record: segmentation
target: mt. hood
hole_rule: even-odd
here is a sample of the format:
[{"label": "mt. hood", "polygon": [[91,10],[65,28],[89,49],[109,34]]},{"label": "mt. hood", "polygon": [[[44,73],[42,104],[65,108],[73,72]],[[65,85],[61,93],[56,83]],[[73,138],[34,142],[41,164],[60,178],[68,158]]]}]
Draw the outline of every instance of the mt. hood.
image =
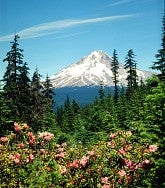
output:
[{"label": "mt. hood", "polygon": [[[114,84],[112,80],[113,74],[111,70],[111,66],[112,58],[102,51],[100,49],[99,51],[95,51],[90,54],[86,56],[76,63],[72,64],[64,69],[62,70],[58,73],[50,77],[50,80],[54,88],[69,87],[80,86],[99,86],[102,81],[105,86],[114,86]],[[127,79],[127,74],[123,64],[119,64],[119,70],[118,68],[119,75],[118,79],[119,81],[118,85],[121,86],[127,86],[127,82],[126,77]],[[153,74],[147,71],[144,71],[137,69],[138,80],[140,81],[142,78],[143,82],[145,80]]]}]

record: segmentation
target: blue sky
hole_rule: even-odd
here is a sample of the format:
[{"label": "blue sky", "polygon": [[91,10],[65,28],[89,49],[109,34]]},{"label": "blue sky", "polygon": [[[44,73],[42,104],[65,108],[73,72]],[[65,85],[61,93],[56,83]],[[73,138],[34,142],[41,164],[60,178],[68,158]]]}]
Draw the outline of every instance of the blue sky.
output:
[{"label": "blue sky", "polygon": [[14,34],[18,34],[20,36],[19,47],[24,50],[24,59],[30,68],[31,76],[35,69],[38,68],[40,74],[45,77],[47,73],[50,76],[56,73],[70,64],[76,62],[94,50],[104,50],[108,55],[112,55],[114,49],[117,50],[119,60],[122,64],[129,49],[133,49],[135,54],[138,68],[146,70],[150,70],[149,68],[155,60],[155,57],[154,57],[161,45],[161,33],[163,10],[163,0],[79,0],[0,0],[0,21],[1,25],[0,34],[0,77],[2,77],[6,68],[6,63],[2,62],[11,46],[10,42],[13,40]]}]

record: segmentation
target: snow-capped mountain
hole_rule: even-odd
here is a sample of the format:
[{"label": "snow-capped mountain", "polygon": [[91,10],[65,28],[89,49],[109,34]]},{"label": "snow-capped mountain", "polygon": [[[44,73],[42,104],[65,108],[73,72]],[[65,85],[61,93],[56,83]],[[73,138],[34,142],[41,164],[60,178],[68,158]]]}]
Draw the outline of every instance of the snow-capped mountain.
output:
[{"label": "snow-capped mountain", "polygon": [[[114,86],[114,84],[112,80],[113,74],[111,70],[111,64],[112,58],[102,51],[98,50],[93,52],[87,56],[86,56],[76,63],[72,64],[51,77],[50,78],[52,84],[54,88],[68,87],[79,86],[99,86],[102,81],[105,86]],[[118,72],[119,72],[119,84],[120,86],[124,86],[128,85],[126,80],[127,74],[123,64],[121,64],[120,63]],[[140,79],[145,80],[153,74],[151,73],[146,71],[138,70],[137,68],[137,73],[139,81]]]}]

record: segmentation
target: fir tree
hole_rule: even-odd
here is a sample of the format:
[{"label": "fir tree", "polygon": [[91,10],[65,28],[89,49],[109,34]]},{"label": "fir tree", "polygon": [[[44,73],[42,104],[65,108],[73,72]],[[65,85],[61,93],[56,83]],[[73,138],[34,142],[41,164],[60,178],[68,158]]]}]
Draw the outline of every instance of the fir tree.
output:
[{"label": "fir tree", "polygon": [[53,90],[53,87],[47,74],[45,82],[43,84],[43,89],[42,94],[43,92],[43,96],[45,99],[45,105],[46,109],[50,112],[52,112],[54,104],[53,95],[55,94]]},{"label": "fir tree", "polygon": [[23,53],[22,55],[23,50],[19,48],[19,44],[18,42],[19,36],[15,34],[14,40],[11,44],[11,50],[7,53],[6,58],[2,61],[7,62],[7,66],[6,71],[3,77],[4,85],[4,91],[3,96],[4,94],[4,100],[6,100],[11,110],[11,112],[10,116],[11,120],[16,121],[24,120],[25,119],[21,119],[23,114],[24,109],[22,107],[26,108],[24,107],[28,104],[23,104],[24,102],[24,97],[26,98],[28,95],[28,93],[24,94],[28,89],[30,87],[27,87],[29,83],[28,73],[28,69],[27,64],[23,62]]},{"label": "fir tree", "polygon": [[31,109],[32,107],[31,114],[31,119],[30,117],[31,122],[31,126],[32,126],[34,130],[38,130],[39,129],[38,125],[40,124],[38,122],[43,118],[41,118],[44,113],[43,102],[43,97],[42,90],[43,92],[43,87],[40,80],[41,79],[41,75],[38,72],[38,71],[37,67],[33,74],[31,84],[31,94],[32,104]]},{"label": "fir tree", "polygon": [[128,95],[132,93],[133,89],[135,89],[137,86],[137,77],[136,68],[135,55],[132,49],[131,48],[128,52],[128,53],[125,59],[125,68],[127,72],[128,76],[127,77],[128,84],[127,85],[127,93]]},{"label": "fir tree", "polygon": [[119,64],[117,54],[115,49],[114,48],[113,55],[111,64],[111,68],[113,75],[113,77],[112,77],[115,87],[114,94],[114,96],[115,102],[118,98],[118,90],[117,83],[119,82],[118,79],[118,74]]},{"label": "fir tree", "polygon": [[103,81],[100,82],[100,87],[98,92],[99,94],[99,98],[102,100],[104,97],[105,96],[104,85]]},{"label": "fir tree", "polygon": [[162,38],[161,49],[158,50],[158,52],[155,56],[157,59],[157,61],[153,63],[152,69],[154,69],[160,71],[160,74],[158,76],[161,80],[165,81],[165,9],[164,11],[164,15],[162,21],[163,24],[162,29]]},{"label": "fir tree", "polygon": [[27,122],[28,122],[30,117],[31,111],[30,101],[31,101],[30,93],[31,89],[30,84],[31,81],[29,77],[29,66],[28,68],[26,61],[21,68],[20,70],[20,74],[18,78],[19,97],[20,99],[18,102],[17,106],[19,107],[20,117],[22,121]]}]

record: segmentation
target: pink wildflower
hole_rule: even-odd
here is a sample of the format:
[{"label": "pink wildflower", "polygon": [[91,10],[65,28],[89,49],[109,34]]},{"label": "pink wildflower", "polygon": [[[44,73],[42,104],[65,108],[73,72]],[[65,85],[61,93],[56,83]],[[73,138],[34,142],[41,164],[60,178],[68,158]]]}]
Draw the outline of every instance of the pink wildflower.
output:
[{"label": "pink wildflower", "polygon": [[111,148],[115,148],[116,147],[116,143],[112,141],[111,142],[107,142],[107,146],[111,146]]},{"label": "pink wildflower", "polygon": [[9,155],[9,159],[11,160],[14,160],[15,158],[15,156],[11,155]]},{"label": "pink wildflower", "polygon": [[107,184],[108,182],[108,177],[103,177],[101,178],[102,182],[102,183]]},{"label": "pink wildflower", "polygon": [[27,134],[29,138],[32,138],[34,136],[32,132],[28,132]]},{"label": "pink wildflower", "polygon": [[125,170],[120,170],[118,173],[120,177],[124,177],[126,174]]},{"label": "pink wildflower", "polygon": [[20,163],[20,159],[19,158],[15,158],[14,160],[15,164],[19,164]]},{"label": "pink wildflower", "polygon": [[75,160],[71,163],[69,163],[69,167],[76,168],[78,168],[79,164],[79,160]]},{"label": "pink wildflower", "polygon": [[152,162],[148,159],[146,159],[142,162],[145,164],[150,164]]},{"label": "pink wildflower", "polygon": [[29,140],[29,145],[33,145],[35,141],[35,136],[34,138]]},{"label": "pink wildflower", "polygon": [[132,148],[133,147],[129,144],[125,146],[125,151],[130,151]]},{"label": "pink wildflower", "polygon": [[89,159],[89,156],[85,157],[87,156],[83,156],[80,160],[80,166],[81,164],[84,168],[87,164]]},{"label": "pink wildflower", "polygon": [[23,147],[24,149],[24,144],[23,143],[19,143],[18,146],[18,148],[22,149]]},{"label": "pink wildflower", "polygon": [[56,158],[64,158],[66,154],[66,152],[61,152],[60,154],[56,154],[55,157]]},{"label": "pink wildflower", "polygon": [[18,153],[14,154],[16,155],[9,155],[9,159],[13,161],[14,161],[15,164],[19,164],[20,162],[21,155]]},{"label": "pink wildflower", "polygon": [[116,137],[116,134],[115,133],[111,133],[110,135],[110,139],[111,137],[112,139]]},{"label": "pink wildflower", "polygon": [[158,149],[157,145],[153,144],[155,145],[149,145],[149,151],[150,153],[154,152]]},{"label": "pink wildflower", "polygon": [[29,145],[33,145],[35,141],[35,137],[32,132],[29,132],[27,133],[30,140],[29,141]]},{"label": "pink wildflower", "polygon": [[38,134],[38,138],[43,138],[47,141],[50,141],[53,137],[54,139],[54,134],[52,133],[47,132],[43,132]]},{"label": "pink wildflower", "polygon": [[124,149],[123,148],[122,146],[119,150],[119,152],[122,156],[123,155],[126,153]]},{"label": "pink wildflower", "polygon": [[1,137],[0,140],[3,142],[7,142],[8,140],[8,138],[6,137]]},{"label": "pink wildflower", "polygon": [[40,149],[41,154],[45,154],[46,153],[45,149]]},{"label": "pink wildflower", "polygon": [[90,157],[94,156],[95,154],[96,153],[92,150],[87,152]]},{"label": "pink wildflower", "polygon": [[16,122],[14,122],[14,128],[15,132],[20,132],[21,130],[21,126]]},{"label": "pink wildflower", "polygon": [[135,170],[136,166],[136,163],[135,162],[130,160],[131,161],[126,161],[126,165],[131,171]]},{"label": "pink wildflower", "polygon": [[47,135],[43,138],[47,141],[50,141],[52,139],[50,135]]},{"label": "pink wildflower", "polygon": [[61,145],[62,147],[66,147],[67,145],[66,141],[65,143],[64,141]]},{"label": "pink wildflower", "polygon": [[30,127],[26,124],[23,124],[22,129],[25,130],[29,128]]},{"label": "pink wildflower", "polygon": [[64,150],[65,149],[60,147],[57,149],[59,152],[63,152]]},{"label": "pink wildflower", "polygon": [[33,154],[31,154],[27,157],[26,162],[28,163],[34,160],[35,159]]}]

